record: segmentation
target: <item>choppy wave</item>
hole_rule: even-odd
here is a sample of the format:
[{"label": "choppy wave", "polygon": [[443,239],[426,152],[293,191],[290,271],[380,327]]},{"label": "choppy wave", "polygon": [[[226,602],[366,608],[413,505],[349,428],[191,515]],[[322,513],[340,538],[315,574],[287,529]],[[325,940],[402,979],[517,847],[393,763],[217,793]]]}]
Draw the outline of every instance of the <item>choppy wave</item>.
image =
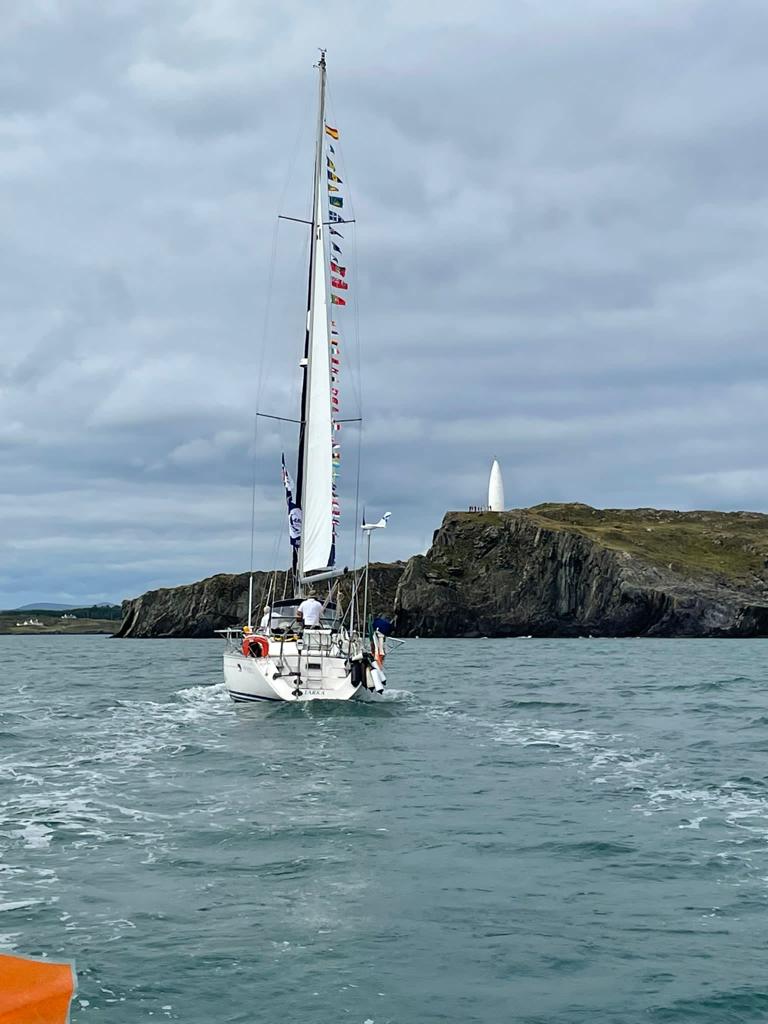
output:
[{"label": "choppy wave", "polygon": [[[596,791],[594,799],[598,801],[600,788],[623,798],[631,809],[644,817],[663,816],[671,827],[683,830],[708,830],[712,838],[711,855],[718,858],[731,857],[762,877],[768,869],[768,781],[747,776],[711,782],[707,786],[693,785],[685,778],[689,773],[666,752],[645,748],[638,743],[638,736],[630,733],[605,733],[592,729],[582,729],[549,724],[538,718],[532,720],[497,722],[491,727],[494,742],[540,751],[543,756],[552,758],[563,773],[575,771],[587,778]],[[759,842],[760,849],[745,851],[745,833]],[[520,708],[542,710],[533,702]]]},{"label": "choppy wave", "polygon": [[77,958],[82,985],[72,1024],[101,1018],[120,1024],[161,1017],[192,1023],[252,1020],[255,1006],[268,1020],[508,1020],[512,981],[523,1022],[755,1020],[765,1015],[757,973],[768,890],[768,773],[761,730],[768,717],[762,682],[762,647],[608,642],[419,642],[399,656],[384,703],[371,706],[235,708],[219,681],[219,646],[143,642],[107,645],[67,638],[55,642],[59,675],[51,687],[47,660],[5,658],[11,684],[0,690],[4,738],[0,748],[0,947]]}]

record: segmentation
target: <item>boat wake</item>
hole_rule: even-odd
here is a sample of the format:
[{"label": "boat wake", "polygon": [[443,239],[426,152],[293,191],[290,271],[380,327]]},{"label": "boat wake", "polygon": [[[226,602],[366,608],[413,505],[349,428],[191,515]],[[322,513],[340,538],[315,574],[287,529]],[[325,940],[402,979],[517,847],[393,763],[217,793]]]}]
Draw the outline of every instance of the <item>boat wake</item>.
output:
[{"label": "boat wake", "polygon": [[588,783],[599,801],[628,803],[632,810],[643,817],[664,816],[670,830],[694,830],[710,841],[702,854],[721,862],[764,878],[768,870],[768,785],[761,780],[747,777],[719,780],[713,778],[694,783],[684,777],[680,762],[662,751],[643,747],[629,734],[605,733],[585,728],[570,728],[539,721],[509,721],[495,724],[491,730],[493,743],[514,745],[541,759],[559,764],[566,778],[574,773]]}]

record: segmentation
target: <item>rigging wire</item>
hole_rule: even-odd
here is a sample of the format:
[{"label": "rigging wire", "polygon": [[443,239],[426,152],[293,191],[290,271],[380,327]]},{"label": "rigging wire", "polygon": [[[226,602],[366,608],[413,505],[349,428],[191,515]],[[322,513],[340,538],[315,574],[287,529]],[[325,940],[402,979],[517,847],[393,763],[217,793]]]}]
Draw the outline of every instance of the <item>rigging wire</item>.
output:
[{"label": "rigging wire", "polygon": [[250,553],[250,562],[249,573],[254,573],[256,493],[257,481],[257,448],[260,406],[263,384],[264,366],[271,309],[274,274],[279,226],[279,220],[275,220],[273,232],[269,269],[267,291],[260,358],[257,374],[257,383],[256,404],[253,427],[253,449],[251,459],[252,467],[251,520]]},{"label": "rigging wire", "polygon": [[[251,455],[252,466],[250,544],[249,573],[253,575],[255,555],[255,531],[257,476],[257,447],[259,432],[259,416],[264,385],[264,369],[272,309],[275,270],[280,224],[280,220],[276,216],[273,231],[269,265],[267,291],[256,384],[256,397],[253,427],[253,449]],[[293,146],[288,172],[285,176],[278,204],[278,211],[282,206],[295,171],[302,136],[306,131],[304,120],[300,120]]]},{"label": "rigging wire", "polygon": [[[362,394],[361,348],[359,328],[359,301],[358,297],[359,287],[358,283],[353,302],[355,326],[354,330],[356,361],[356,368],[359,382],[358,405],[360,420],[357,432],[357,455],[355,497],[355,517],[352,564],[356,567],[358,542],[360,502],[360,489],[364,424]],[[355,262],[355,267],[359,268],[356,240],[356,232],[353,230],[353,258]]]},{"label": "rigging wire", "polygon": [[[362,277],[359,260],[357,241],[356,223],[349,223],[346,227],[350,234],[353,266],[355,271],[355,286],[352,297],[353,317],[353,330],[355,362],[354,371],[351,375],[351,383],[354,397],[357,401],[357,408],[360,421],[357,425],[357,454],[356,463],[352,566],[357,567],[357,560],[360,505],[360,492],[364,423],[362,389],[362,373],[359,296]],[[346,163],[344,148],[340,140],[334,140],[334,147],[338,152],[340,168],[343,172],[346,189],[346,196],[352,221],[356,220],[352,191]],[[330,87],[326,86],[328,108],[335,120],[335,105]]]}]

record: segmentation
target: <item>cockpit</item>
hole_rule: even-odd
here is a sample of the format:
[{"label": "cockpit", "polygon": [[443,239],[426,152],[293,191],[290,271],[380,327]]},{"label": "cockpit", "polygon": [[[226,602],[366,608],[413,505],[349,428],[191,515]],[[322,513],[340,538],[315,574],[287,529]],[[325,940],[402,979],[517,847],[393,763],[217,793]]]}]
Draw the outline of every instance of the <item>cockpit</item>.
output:
[{"label": "cockpit", "polygon": [[[274,601],[269,613],[264,615],[259,626],[262,630],[268,629],[271,633],[279,635],[289,632],[294,632],[298,626],[297,611],[302,599],[298,598]],[[335,602],[329,602],[324,606],[319,627],[327,629],[334,629],[337,625],[337,607]]]}]

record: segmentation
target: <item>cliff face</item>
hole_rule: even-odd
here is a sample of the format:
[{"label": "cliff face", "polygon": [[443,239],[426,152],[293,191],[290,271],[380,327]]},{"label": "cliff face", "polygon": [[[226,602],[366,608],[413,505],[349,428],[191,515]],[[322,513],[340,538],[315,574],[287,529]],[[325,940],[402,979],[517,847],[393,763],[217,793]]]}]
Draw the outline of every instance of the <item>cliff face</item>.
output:
[{"label": "cliff face", "polygon": [[[214,631],[246,621],[248,600],[248,574],[220,574],[192,584],[150,591],[137,598],[124,601],[122,606],[123,618],[119,631],[115,635],[120,638],[135,637],[213,637]],[[260,594],[267,574],[257,573],[254,582],[254,593]]]},{"label": "cliff face", "polygon": [[753,513],[673,512],[651,510],[598,510],[582,505],[542,505],[531,509],[497,513],[447,513],[427,555],[411,558],[397,588],[394,624],[399,635],[444,636],[573,636],[589,634],[605,636],[768,636],[768,516]]},{"label": "cliff face", "polygon": [[[393,617],[397,636],[579,636],[768,636],[768,516],[754,513],[674,512],[648,509],[598,510],[582,505],[545,505],[502,513],[447,513],[427,555],[414,556],[407,564],[372,565],[369,611]],[[248,574],[215,576],[191,585],[154,591],[124,603],[120,637],[211,637],[215,630],[247,621]],[[254,574],[254,618],[259,619],[272,574]],[[342,605],[349,603],[352,579],[348,575],[339,582]]]},{"label": "cliff face", "polygon": [[[116,638],[181,637],[207,638],[215,636],[215,630],[244,624],[247,620],[249,574],[220,574],[195,583],[148,592],[137,598],[125,601],[122,606],[123,618]],[[392,617],[397,585],[406,563],[382,564],[371,565],[369,608],[372,613]],[[272,580],[272,573],[254,572],[254,621],[258,624]],[[353,584],[351,573],[340,579],[340,597],[343,607],[347,607]],[[283,595],[284,573],[278,575],[277,596]]]}]

